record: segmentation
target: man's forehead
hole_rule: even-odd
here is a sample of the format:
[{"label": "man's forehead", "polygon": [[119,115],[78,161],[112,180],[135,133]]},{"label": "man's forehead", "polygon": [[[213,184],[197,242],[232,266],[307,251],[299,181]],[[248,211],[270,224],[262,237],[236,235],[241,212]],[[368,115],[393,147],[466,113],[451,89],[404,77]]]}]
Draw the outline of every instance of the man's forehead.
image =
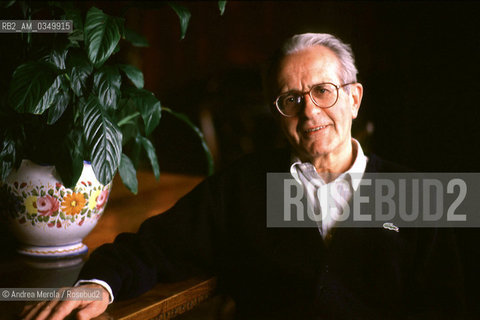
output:
[{"label": "man's forehead", "polygon": [[314,46],[288,55],[283,58],[279,66],[279,71],[277,75],[277,84],[281,87],[288,85],[289,82],[304,81],[309,81],[309,78],[318,79],[320,81],[334,81],[338,80],[339,69],[340,65],[337,57],[333,51],[323,46]]}]

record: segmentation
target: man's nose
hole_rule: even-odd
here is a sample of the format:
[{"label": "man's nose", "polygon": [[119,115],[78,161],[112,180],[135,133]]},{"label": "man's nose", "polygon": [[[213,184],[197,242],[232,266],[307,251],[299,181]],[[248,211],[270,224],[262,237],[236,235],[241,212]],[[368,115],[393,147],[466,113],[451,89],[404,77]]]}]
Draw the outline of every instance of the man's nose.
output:
[{"label": "man's nose", "polygon": [[321,112],[322,112],[320,107],[319,107],[312,101],[311,97],[307,92],[304,97],[304,106],[303,111],[302,113],[305,117],[310,118]]}]

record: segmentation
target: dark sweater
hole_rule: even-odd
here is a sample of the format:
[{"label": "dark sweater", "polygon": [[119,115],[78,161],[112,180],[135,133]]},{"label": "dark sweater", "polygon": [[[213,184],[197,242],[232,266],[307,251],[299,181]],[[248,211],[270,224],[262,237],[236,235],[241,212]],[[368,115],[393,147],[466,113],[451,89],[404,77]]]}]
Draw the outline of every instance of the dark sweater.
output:
[{"label": "dark sweater", "polygon": [[[461,294],[462,286],[454,240],[446,229],[402,229],[399,233],[380,228],[337,228],[328,248],[316,228],[266,228],[266,172],[289,172],[290,155],[286,149],[245,156],[224,171],[205,180],[168,211],[145,221],[137,234],[120,234],[113,243],[102,246],[93,253],[80,274],[81,279],[98,278],[110,284],[116,300],[139,296],[158,282],[175,281],[200,273],[218,276],[220,288],[235,300],[238,317],[248,319],[284,318],[289,319],[365,319],[448,318],[461,313],[463,306]],[[372,154],[367,165],[366,172],[403,172],[404,168],[382,160]]]}]

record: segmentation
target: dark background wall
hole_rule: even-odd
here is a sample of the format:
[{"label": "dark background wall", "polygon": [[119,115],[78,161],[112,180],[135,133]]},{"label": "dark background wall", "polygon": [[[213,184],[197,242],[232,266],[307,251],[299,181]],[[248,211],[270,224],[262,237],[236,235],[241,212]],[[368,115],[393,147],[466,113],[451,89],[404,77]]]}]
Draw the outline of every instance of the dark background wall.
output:
[{"label": "dark background wall", "polygon": [[[262,64],[285,37],[302,32],[331,32],[353,46],[359,71],[359,80],[366,87],[360,115],[355,126],[355,134],[361,138],[369,151],[420,170],[439,171],[480,171],[480,162],[477,158],[480,129],[477,124],[480,113],[479,75],[480,39],[480,4],[469,2],[357,2],[283,1],[227,1],[225,14],[220,17],[215,1],[204,2],[181,2],[193,12],[186,39],[179,41],[179,28],[175,14],[166,7],[146,1],[128,12],[127,20],[146,35],[151,44],[150,48],[140,51],[137,57],[145,74],[147,87],[155,92],[164,103],[187,113],[195,120],[203,108],[212,112],[217,134],[220,166],[241,154],[263,146],[278,144],[263,102],[259,70]],[[202,153],[186,138],[184,142],[193,152],[174,152],[179,143],[170,144],[169,141],[181,139],[168,133],[178,124],[168,124],[167,118],[160,133],[159,144],[173,153],[176,161],[164,160],[164,167],[188,170],[188,163],[198,163],[197,155]],[[365,128],[369,121],[374,129],[372,135],[366,135]]]},{"label": "dark background wall", "polygon": [[[150,44],[149,48],[135,48],[125,45],[118,55],[141,68],[145,75],[145,87],[153,91],[164,105],[186,113],[192,120],[203,128],[216,157],[216,168],[221,168],[243,154],[258,149],[282,144],[281,135],[277,132],[262,96],[260,69],[265,61],[286,37],[303,32],[330,32],[351,44],[356,56],[359,78],[365,89],[360,115],[354,124],[354,134],[368,151],[420,170],[439,171],[480,171],[478,144],[480,133],[477,123],[480,115],[479,73],[480,41],[480,3],[474,2],[336,1],[235,1],[229,0],[223,17],[219,13],[217,1],[177,1],[190,10],[192,15],[185,40],[180,40],[180,29],[177,16],[164,2],[146,1],[76,1],[77,6],[87,8],[94,5],[111,14],[125,15],[128,26],[145,35]],[[196,173],[205,173],[205,162],[200,146],[194,135],[178,121],[165,116],[159,129],[154,133],[162,170]],[[17,54],[8,46],[10,34],[2,34],[2,53]]]}]

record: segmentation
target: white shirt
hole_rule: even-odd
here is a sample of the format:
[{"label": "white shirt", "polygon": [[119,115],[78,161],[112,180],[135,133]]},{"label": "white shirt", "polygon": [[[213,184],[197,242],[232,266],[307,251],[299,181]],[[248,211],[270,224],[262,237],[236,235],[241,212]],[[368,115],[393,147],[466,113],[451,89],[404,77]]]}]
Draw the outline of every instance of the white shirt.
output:
[{"label": "white shirt", "polygon": [[[312,210],[315,215],[321,217],[318,222],[318,227],[323,239],[325,239],[339,216],[343,211],[344,205],[352,198],[353,192],[357,190],[361,179],[365,173],[366,165],[368,160],[363,151],[358,141],[352,138],[353,150],[357,151],[354,163],[348,170],[337,177],[334,181],[327,183],[321,178],[313,164],[309,162],[302,162],[297,157],[293,158],[293,163],[290,168],[290,172],[297,182],[304,187],[305,194],[307,195],[307,201],[309,205],[307,210]],[[337,195],[341,197],[343,201],[335,201],[335,194],[331,194],[334,188],[336,191]]]}]

